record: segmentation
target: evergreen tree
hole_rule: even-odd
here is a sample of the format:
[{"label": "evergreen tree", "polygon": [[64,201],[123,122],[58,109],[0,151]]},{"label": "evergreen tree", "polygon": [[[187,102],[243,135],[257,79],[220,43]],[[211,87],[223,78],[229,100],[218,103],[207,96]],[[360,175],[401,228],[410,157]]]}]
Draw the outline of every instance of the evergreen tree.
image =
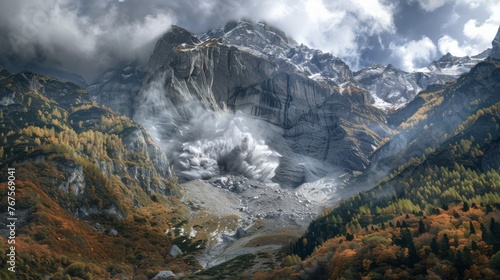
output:
[{"label": "evergreen tree", "polygon": [[437,241],[435,237],[434,236],[431,242],[430,247],[433,253],[437,255],[439,253],[439,249]]},{"label": "evergreen tree", "polygon": [[408,258],[410,266],[411,267],[413,267],[414,264],[419,262],[419,258],[418,253],[415,246],[412,238],[411,237],[410,242],[408,248],[409,249],[408,254]]},{"label": "evergreen tree", "polygon": [[463,250],[464,257],[465,261],[465,264],[466,268],[470,268],[472,264],[473,260],[472,261],[472,256],[470,248],[469,249],[466,245]]},{"label": "evergreen tree", "polygon": [[478,250],[478,248],[477,243],[473,240],[471,243],[471,249],[474,251]]},{"label": "evergreen tree", "polygon": [[469,211],[469,206],[467,202],[464,202],[463,205],[462,210],[465,212]]},{"label": "evergreen tree", "polygon": [[470,222],[470,226],[469,224],[470,230],[470,234],[476,234],[476,230],[471,220]]},{"label": "evergreen tree", "polygon": [[450,244],[449,239],[447,234],[445,233],[443,236],[443,240],[442,245],[443,255],[444,257],[448,256],[448,252],[450,247]]},{"label": "evergreen tree", "polygon": [[490,243],[489,233],[487,229],[482,222],[481,224],[480,222],[480,227],[482,234],[482,240],[486,242],[486,243]]},{"label": "evergreen tree", "polygon": [[422,220],[419,221],[418,230],[419,234],[422,234],[426,232],[426,228],[425,225]]},{"label": "evergreen tree", "polygon": [[442,207],[441,208],[446,211],[449,209],[448,204],[447,203],[443,203]]},{"label": "evergreen tree", "polygon": [[346,236],[346,241],[352,241],[354,238],[354,234],[347,233]]},{"label": "evergreen tree", "polygon": [[457,250],[455,258],[455,266],[459,274],[462,275],[464,272],[466,268],[464,256],[462,251],[461,250]]}]

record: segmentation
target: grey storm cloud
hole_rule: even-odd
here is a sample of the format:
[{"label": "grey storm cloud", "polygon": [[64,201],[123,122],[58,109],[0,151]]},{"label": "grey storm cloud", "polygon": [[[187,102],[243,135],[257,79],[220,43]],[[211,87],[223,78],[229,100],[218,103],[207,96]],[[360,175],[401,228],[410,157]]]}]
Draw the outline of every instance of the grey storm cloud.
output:
[{"label": "grey storm cloud", "polygon": [[[265,1],[223,0],[219,1],[201,0],[174,1],[170,0],[49,0],[45,1],[31,0],[2,0],[0,4],[0,36],[5,39],[0,41],[0,56],[14,57],[23,62],[34,62],[53,67],[61,67],[83,75],[89,81],[106,69],[123,60],[137,60],[143,63],[147,61],[158,38],[174,23],[195,33],[199,33],[224,25],[227,21],[244,18],[263,21],[282,29],[298,42],[329,52],[343,59],[355,69],[363,65],[362,54],[366,52],[376,57],[379,50],[388,51],[392,63],[409,71],[415,64],[429,62],[441,51],[448,50],[455,51],[459,49],[468,54],[484,47],[486,38],[495,36],[489,34],[496,23],[495,17],[500,6],[493,1],[485,0],[479,4],[471,0],[443,1],[407,0],[408,5],[396,4],[392,1],[383,0],[363,1],[292,0]],[[418,9],[423,16],[439,13],[447,5],[466,7],[473,11],[489,11],[485,18],[475,18],[463,22],[464,13],[457,9],[456,15],[445,15],[448,21],[454,20],[460,23],[461,37],[446,30],[434,37],[425,34],[429,29],[411,33],[406,37],[399,34],[400,29],[415,23],[397,19],[401,9]],[[428,51],[422,52],[418,44],[422,44]]]}]

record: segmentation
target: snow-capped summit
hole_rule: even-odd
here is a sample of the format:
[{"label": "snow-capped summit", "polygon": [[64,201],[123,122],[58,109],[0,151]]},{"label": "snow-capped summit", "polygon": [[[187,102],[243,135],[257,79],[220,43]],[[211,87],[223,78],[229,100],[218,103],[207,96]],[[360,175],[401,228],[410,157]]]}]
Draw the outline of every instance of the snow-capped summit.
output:
[{"label": "snow-capped summit", "polygon": [[201,42],[216,39],[224,44],[234,46],[241,50],[260,54],[268,58],[284,68],[293,69],[313,80],[337,86],[340,92],[352,87],[367,90],[371,96],[371,104],[376,107],[385,110],[402,107],[412,100],[421,90],[434,83],[442,84],[457,77],[462,73],[467,71],[482,59],[478,58],[456,58],[450,55],[444,57],[427,68],[420,69],[413,73],[407,73],[391,65],[384,66],[380,65],[374,65],[353,73],[347,64],[339,58],[331,54],[299,44],[289,37],[281,30],[261,22],[254,22],[242,20],[227,23],[224,27],[214,29],[196,36]]},{"label": "snow-capped summit", "polygon": [[390,64],[385,67],[381,65],[376,64],[361,70],[354,73],[354,78],[357,83],[368,90],[373,98],[372,105],[385,110],[399,108],[405,105],[413,99],[421,90],[426,88],[428,85],[437,83],[442,84],[454,78],[451,77],[429,73],[416,72],[410,73],[406,72],[399,69]]},{"label": "snow-capped summit", "polygon": [[282,57],[286,56],[287,50],[298,44],[294,41],[289,39],[283,31],[277,28],[268,25],[262,22],[254,22],[243,20],[238,21],[232,21],[228,23],[223,27],[211,30],[209,32],[198,35],[197,37],[202,41],[212,38],[223,38],[224,42],[229,45],[244,46],[271,56]]},{"label": "snow-capped summit", "polygon": [[307,76],[316,80],[322,80],[326,82],[333,82],[339,85],[352,80],[352,74],[349,68],[340,58],[336,57],[329,53],[325,53],[320,50],[310,48],[293,40],[286,35],[284,31],[261,22],[256,22],[241,20],[227,23],[224,27],[211,30],[197,36],[202,41],[215,38],[220,38],[225,44],[234,46],[242,50],[254,51],[266,56],[280,65],[286,67],[291,67]]},{"label": "snow-capped summit", "polygon": [[469,57],[469,56],[460,57],[454,56],[448,52],[438,60],[433,62],[424,68],[418,69],[418,72],[431,73],[445,75],[457,78],[462,74],[468,72],[471,68],[484,59],[484,57],[478,55],[478,56]]}]

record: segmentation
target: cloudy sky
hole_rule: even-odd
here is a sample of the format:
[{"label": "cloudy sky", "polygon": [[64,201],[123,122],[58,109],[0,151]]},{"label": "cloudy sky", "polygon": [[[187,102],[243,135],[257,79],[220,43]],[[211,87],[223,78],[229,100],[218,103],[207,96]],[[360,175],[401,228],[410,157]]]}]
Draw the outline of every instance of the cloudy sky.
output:
[{"label": "cloudy sky", "polygon": [[353,70],[376,63],[385,65],[390,63],[407,71],[424,66],[448,52],[456,56],[475,55],[490,47],[500,24],[500,0],[410,0],[394,1],[378,0],[354,1],[338,0],[276,0],[272,1],[258,0],[223,0],[219,1],[201,0],[47,0],[0,0],[0,56],[14,58],[19,63],[32,62],[49,66],[64,68],[83,75],[89,82],[107,68],[123,60],[147,61],[157,39],[173,24],[184,27],[195,33],[200,33],[223,25],[229,20],[244,18],[264,21],[282,29],[297,41],[343,58]]}]

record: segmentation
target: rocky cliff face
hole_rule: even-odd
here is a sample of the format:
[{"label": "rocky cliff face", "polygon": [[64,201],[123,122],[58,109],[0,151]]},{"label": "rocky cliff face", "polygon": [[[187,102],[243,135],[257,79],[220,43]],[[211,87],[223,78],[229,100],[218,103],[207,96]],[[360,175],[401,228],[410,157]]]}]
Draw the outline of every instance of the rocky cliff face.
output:
[{"label": "rocky cliff face", "polygon": [[[157,43],[149,63],[143,85],[139,91],[137,78],[123,98],[112,98],[119,92],[107,91],[100,97],[102,88],[126,88],[124,80],[108,80],[103,76],[99,85],[91,89],[100,101],[125,114],[133,114],[135,119],[146,126],[158,143],[163,143],[174,158],[182,155],[190,160],[183,159],[173,165],[195,167],[207,176],[206,169],[212,169],[212,164],[203,167],[205,161],[221,164],[226,160],[210,158],[207,154],[218,154],[223,150],[207,144],[219,141],[224,133],[212,136],[212,140],[194,145],[203,151],[193,160],[193,143],[204,139],[206,132],[193,132],[194,122],[228,123],[219,119],[239,111],[252,119],[263,121],[251,128],[240,128],[241,132],[255,134],[252,139],[265,142],[270,148],[281,156],[275,179],[287,185],[297,185],[314,177],[324,174],[334,166],[341,169],[361,171],[369,164],[371,155],[383,138],[390,136],[385,114],[370,105],[386,110],[402,107],[412,101],[418,93],[432,85],[450,83],[485,57],[486,53],[475,57],[458,58],[448,54],[419,72],[407,73],[389,65],[385,67],[377,65],[353,73],[345,63],[330,54],[299,45],[280,30],[261,23],[238,21],[196,36],[183,28],[174,26]],[[422,98],[418,98],[411,107],[416,111],[397,112],[410,118],[420,107],[416,105]],[[215,125],[215,129],[222,132],[225,128]],[[249,164],[253,168],[260,170],[256,165]]]},{"label": "rocky cliff face", "polygon": [[[175,26],[157,42],[155,51],[152,55],[147,72],[152,73],[164,65],[174,64],[179,65],[184,62],[171,60],[176,52],[185,52],[198,46],[218,45],[228,47],[233,47],[265,58],[275,64],[280,70],[299,73],[317,82],[336,86],[338,91],[342,92],[352,86],[365,89],[372,95],[368,102],[379,109],[387,110],[402,107],[412,100],[419,92],[431,84],[442,84],[455,79],[461,74],[467,72],[476,64],[488,55],[484,54],[473,57],[454,57],[448,54],[424,68],[412,73],[407,73],[395,68],[390,65],[386,67],[375,65],[353,73],[342,60],[327,53],[298,44],[292,39],[287,37],[283,31],[265,24],[246,21],[230,22],[223,27],[214,29],[196,36],[183,28]],[[131,116],[135,108],[131,105],[141,86],[141,79],[146,74],[142,69],[131,76],[122,66],[102,74],[88,89],[98,101],[122,113]],[[194,76],[198,75],[199,65],[188,69],[195,71]],[[180,76],[184,75],[182,69],[177,69]]]},{"label": "rocky cliff face", "polygon": [[105,104],[114,111],[131,118],[134,113],[132,104],[133,104],[136,97],[142,86],[146,71],[135,63],[130,63],[123,66],[119,66],[114,69],[110,69],[99,76],[87,89],[91,96],[95,100],[100,104]]},{"label": "rocky cliff face", "polygon": [[[340,93],[338,84],[333,80],[342,81],[351,75],[349,71],[334,72],[335,65],[326,61],[335,60],[331,55],[313,54],[308,63],[334,78],[327,83],[307,78],[308,72],[292,63],[286,55],[292,50],[285,35],[276,32],[264,25],[239,22],[208,34],[214,37],[200,43],[195,36],[177,27],[166,34],[158,43],[150,62],[150,68],[154,70],[136,100],[136,119],[157,131],[161,141],[167,142],[171,139],[176,139],[175,134],[179,126],[190,123],[201,110],[219,113],[240,111],[252,118],[265,121],[264,128],[258,134],[273,149],[283,156],[276,173],[276,181],[295,186],[305,181],[308,173],[325,172],[326,165],[349,170],[363,170],[368,163],[368,157],[381,139],[388,135],[383,112],[369,105],[369,93],[356,87],[347,87]],[[273,41],[277,46],[271,51],[265,52],[265,45]],[[303,163],[307,159],[317,162],[317,166],[309,166]],[[250,33],[250,39],[242,39],[243,30]],[[217,40],[212,34],[225,34]],[[251,44],[249,48],[238,44]]]},{"label": "rocky cliff face", "polygon": [[340,59],[328,53],[324,53],[318,50],[308,48],[307,46],[298,44],[292,39],[287,37],[283,31],[263,23],[257,23],[245,21],[230,22],[222,28],[214,29],[197,37],[201,40],[216,39],[226,44],[248,49],[265,55],[283,68],[293,69],[311,78],[327,81],[333,81],[339,85],[352,80],[352,74],[348,66]]}]

